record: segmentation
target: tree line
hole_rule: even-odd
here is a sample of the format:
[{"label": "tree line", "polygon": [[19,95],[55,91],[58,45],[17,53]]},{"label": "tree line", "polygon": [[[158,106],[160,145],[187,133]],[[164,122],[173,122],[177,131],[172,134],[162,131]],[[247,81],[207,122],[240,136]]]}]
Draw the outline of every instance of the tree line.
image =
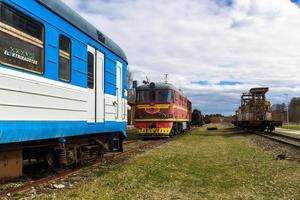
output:
[{"label": "tree line", "polygon": [[300,123],[300,97],[296,97],[292,98],[288,105],[288,107],[287,106],[285,103],[278,104],[274,104],[272,107],[272,111],[273,111],[272,115],[274,120],[282,120],[283,122],[287,122],[287,108],[288,108],[289,114],[289,121],[292,122],[296,123]]}]

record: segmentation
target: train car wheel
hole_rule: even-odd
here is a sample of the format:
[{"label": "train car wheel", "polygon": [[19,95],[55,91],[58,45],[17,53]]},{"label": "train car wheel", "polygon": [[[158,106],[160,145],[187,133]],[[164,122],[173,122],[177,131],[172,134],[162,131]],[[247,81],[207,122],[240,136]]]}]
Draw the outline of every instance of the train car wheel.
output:
[{"label": "train car wheel", "polygon": [[48,170],[52,173],[54,174],[55,173],[54,164],[53,153],[48,152],[46,155],[46,158],[45,158],[48,165]]}]

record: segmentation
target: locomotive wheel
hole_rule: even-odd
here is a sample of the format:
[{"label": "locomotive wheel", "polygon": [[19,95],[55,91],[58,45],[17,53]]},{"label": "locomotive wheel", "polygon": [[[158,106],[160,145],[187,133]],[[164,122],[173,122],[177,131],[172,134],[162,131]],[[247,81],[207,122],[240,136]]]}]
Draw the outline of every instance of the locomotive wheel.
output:
[{"label": "locomotive wheel", "polygon": [[173,135],[174,136],[178,135],[178,132],[176,130],[172,129],[172,131],[171,131]]},{"label": "locomotive wheel", "polygon": [[179,135],[181,133],[179,128],[179,124],[176,124],[175,126],[175,130],[173,131],[177,134],[175,135]]},{"label": "locomotive wheel", "polygon": [[173,128],[169,134],[169,138],[172,138],[175,134],[174,135],[174,131]]},{"label": "locomotive wheel", "polygon": [[183,131],[183,126],[180,122],[177,126],[178,133],[181,134],[185,131]]}]

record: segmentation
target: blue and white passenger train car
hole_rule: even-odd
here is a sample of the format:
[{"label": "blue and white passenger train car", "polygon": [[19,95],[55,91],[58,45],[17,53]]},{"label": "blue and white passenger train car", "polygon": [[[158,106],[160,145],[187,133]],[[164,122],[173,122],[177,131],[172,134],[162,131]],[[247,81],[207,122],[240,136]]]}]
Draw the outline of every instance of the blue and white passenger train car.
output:
[{"label": "blue and white passenger train car", "polygon": [[22,175],[22,160],[27,159],[44,159],[51,165],[57,164],[62,165],[86,162],[101,154],[103,149],[107,147],[111,150],[122,150],[122,140],[126,136],[127,106],[127,87],[126,83],[127,61],[126,55],[118,45],[59,0],[0,0],[0,138],[0,178],[8,178]]}]

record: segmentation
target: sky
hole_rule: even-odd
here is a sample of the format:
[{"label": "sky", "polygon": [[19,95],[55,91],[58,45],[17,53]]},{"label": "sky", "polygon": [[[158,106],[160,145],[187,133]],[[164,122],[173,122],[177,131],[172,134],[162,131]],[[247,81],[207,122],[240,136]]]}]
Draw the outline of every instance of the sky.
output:
[{"label": "sky", "polygon": [[272,104],[286,102],[285,92],[289,94],[289,98],[300,95],[300,10],[299,6],[300,0],[165,0],[64,0],[64,2],[117,43],[126,53],[129,63],[129,68],[133,73],[133,78],[141,83],[147,77],[152,81],[164,81],[164,73],[169,75],[168,81],[184,91],[192,102],[194,108],[198,108],[206,114],[219,113],[226,115],[232,115],[239,105],[241,93],[247,91],[252,87],[270,87],[268,97]]}]

